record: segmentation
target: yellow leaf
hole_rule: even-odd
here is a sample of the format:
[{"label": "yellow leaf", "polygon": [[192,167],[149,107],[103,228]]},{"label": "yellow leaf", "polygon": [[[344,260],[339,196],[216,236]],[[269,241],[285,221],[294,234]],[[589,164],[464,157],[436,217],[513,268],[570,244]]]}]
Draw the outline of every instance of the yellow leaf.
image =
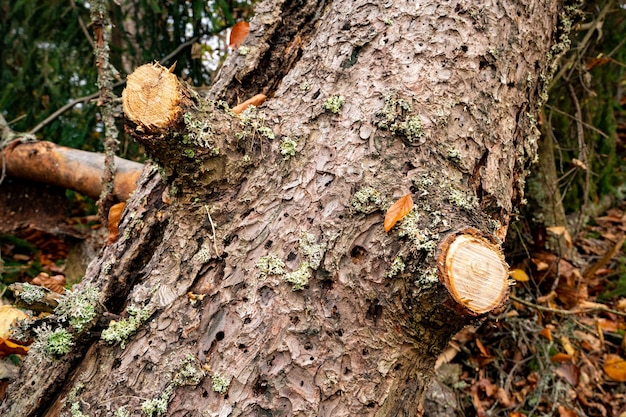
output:
[{"label": "yellow leaf", "polygon": [[607,376],[613,380],[621,382],[626,382],[626,360],[620,356],[613,354],[608,354],[605,359],[603,369]]},{"label": "yellow leaf", "polygon": [[21,310],[15,307],[9,305],[0,306],[0,338],[9,338],[9,330],[14,321],[18,319],[27,319],[29,316]]},{"label": "yellow leaf", "polygon": [[510,277],[517,281],[521,282],[525,282],[529,281],[529,277],[524,270],[515,268],[509,272]]},{"label": "yellow leaf", "polygon": [[384,221],[384,229],[387,233],[398,221],[402,219],[410,212],[413,207],[413,201],[411,197],[410,193],[408,193],[402,197],[398,200],[387,210]]}]

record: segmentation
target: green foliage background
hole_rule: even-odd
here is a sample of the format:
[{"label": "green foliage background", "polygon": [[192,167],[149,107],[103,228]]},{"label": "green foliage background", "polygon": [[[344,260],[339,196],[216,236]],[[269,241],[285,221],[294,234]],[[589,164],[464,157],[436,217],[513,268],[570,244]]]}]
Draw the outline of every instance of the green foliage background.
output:
[{"label": "green foliage background", "polygon": [[[52,0],[43,2],[35,0],[0,0],[0,109],[14,131],[27,132],[59,108],[72,100],[96,93],[96,71],[91,37],[89,1],[79,0]],[[209,85],[213,75],[212,70],[199,59],[192,59],[191,47],[194,42],[204,51],[214,52],[213,59],[220,60],[225,54],[225,30],[237,21],[249,18],[252,12],[251,3],[247,1],[222,0],[210,1],[203,0],[177,1],[138,0],[127,2],[108,2],[113,28],[110,60],[120,73],[122,79],[137,66],[168,56],[183,43],[185,47],[162,64],[170,65],[177,61],[176,73],[195,86]],[[37,132],[38,137],[67,146],[89,150],[101,150],[102,127],[99,123],[98,111],[92,102],[74,107]],[[115,92],[120,95],[122,86]]]}]

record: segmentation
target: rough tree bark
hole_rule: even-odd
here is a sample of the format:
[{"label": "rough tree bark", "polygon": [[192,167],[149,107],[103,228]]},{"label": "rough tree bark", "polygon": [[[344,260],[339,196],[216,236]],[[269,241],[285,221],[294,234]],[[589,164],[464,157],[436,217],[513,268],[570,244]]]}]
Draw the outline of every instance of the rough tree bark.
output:
[{"label": "rough tree bark", "polygon": [[[502,304],[507,294],[507,270],[499,249],[514,207],[520,202],[526,167],[537,151],[534,116],[564,40],[557,28],[569,27],[557,1],[483,3],[466,1],[408,2],[404,1],[292,2],[276,0],[260,3],[244,47],[230,57],[207,98],[196,96],[164,68],[152,64],[141,68],[130,77],[123,97],[128,130],[144,144],[160,168],[146,168],[123,216],[118,241],[104,249],[90,267],[81,287],[98,287],[101,316],[80,333],[70,326],[76,342],[69,354],[53,359],[31,352],[0,407],[2,416],[56,416],[74,409],[91,416],[128,415],[217,416],[412,416],[418,414],[436,356],[455,332]],[[409,192],[416,205],[386,234],[382,224],[388,206]],[[234,105],[258,93],[269,96],[264,105],[235,116],[223,102]],[[116,338],[109,330],[120,324],[141,324],[133,335]],[[98,338],[111,316],[106,340]]]}]

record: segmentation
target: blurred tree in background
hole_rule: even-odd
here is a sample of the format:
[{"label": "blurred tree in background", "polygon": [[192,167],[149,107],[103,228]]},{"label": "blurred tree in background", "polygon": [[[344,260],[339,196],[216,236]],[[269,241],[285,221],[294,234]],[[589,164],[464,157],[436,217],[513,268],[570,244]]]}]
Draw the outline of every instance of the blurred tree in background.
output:
[{"label": "blurred tree in background", "polygon": [[[90,2],[80,0],[39,2],[34,0],[1,0],[0,8],[0,109],[14,131],[29,132],[64,105],[97,92],[93,48],[93,33],[90,27]],[[227,50],[226,30],[238,21],[249,19],[252,9],[252,2],[231,0],[206,1],[202,0],[184,1],[137,0],[118,4],[109,2],[111,20],[113,24],[110,60],[120,73],[116,93],[121,93],[123,79],[139,65],[156,60],[169,66],[176,62],[176,73],[192,85],[200,87],[208,85]],[[92,100],[79,103],[35,132],[39,138],[52,141],[62,145],[90,150],[101,150],[100,137],[102,130],[97,109]],[[122,142],[122,156],[127,156],[128,140],[120,138]]]}]

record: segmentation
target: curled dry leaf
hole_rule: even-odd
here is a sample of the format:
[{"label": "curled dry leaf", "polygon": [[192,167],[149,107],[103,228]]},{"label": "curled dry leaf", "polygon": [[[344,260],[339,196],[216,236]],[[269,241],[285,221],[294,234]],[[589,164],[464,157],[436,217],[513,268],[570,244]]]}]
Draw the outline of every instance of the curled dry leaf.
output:
[{"label": "curled dry leaf", "polygon": [[248,35],[250,30],[249,27],[250,26],[248,22],[243,21],[237,23],[232,27],[230,35],[229,43],[229,47],[233,49],[238,49],[244,41]]},{"label": "curled dry leaf", "polygon": [[107,245],[113,243],[117,240],[118,234],[118,228],[121,216],[123,211],[126,204],[125,202],[121,202],[112,206],[109,211],[108,220],[108,229],[109,235],[106,243]]},{"label": "curled dry leaf", "polygon": [[2,358],[12,354],[24,355],[28,353],[28,347],[20,345],[3,338],[0,338],[0,358]]},{"label": "curled dry leaf", "polygon": [[49,274],[41,272],[33,279],[32,283],[38,285],[42,286],[56,293],[63,294],[65,289],[66,280],[63,275],[58,275],[50,276]]},{"label": "curled dry leaf", "polygon": [[263,94],[258,94],[231,109],[233,113],[238,114],[242,113],[245,110],[250,106],[253,105],[257,107],[263,103],[266,100],[266,96]]},{"label": "curled dry leaf", "polygon": [[402,219],[410,212],[413,207],[413,201],[410,193],[408,193],[399,199],[387,210],[384,221],[384,229],[387,233],[398,221]]}]

